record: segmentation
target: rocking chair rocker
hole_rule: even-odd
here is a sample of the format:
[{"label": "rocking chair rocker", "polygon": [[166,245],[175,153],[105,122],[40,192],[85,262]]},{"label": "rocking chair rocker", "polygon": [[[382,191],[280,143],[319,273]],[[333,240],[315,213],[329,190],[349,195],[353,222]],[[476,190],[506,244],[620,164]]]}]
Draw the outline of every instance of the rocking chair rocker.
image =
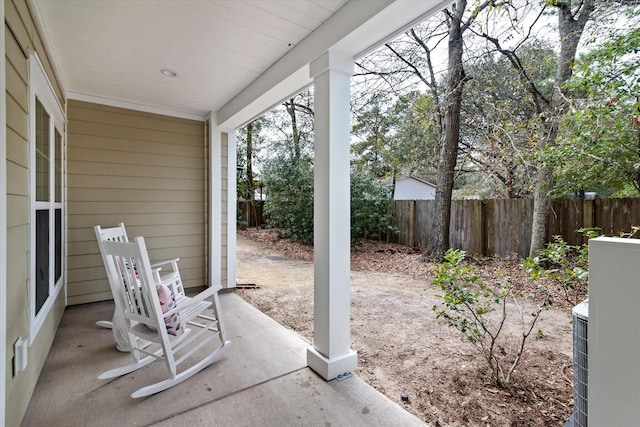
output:
[{"label": "rocking chair rocker", "polygon": [[[133,242],[103,241],[102,246],[104,250],[106,265],[110,278],[118,278],[120,285],[114,295],[119,301],[134,362],[130,364],[105,372],[98,377],[102,379],[115,378],[146,366],[157,360],[164,361],[170,378],[138,389],[131,396],[135,398],[146,396],[165,390],[189,378],[215,362],[224,352],[230,344],[226,339],[220,312],[218,296],[219,287],[210,287],[193,297],[182,297],[178,305],[173,296],[167,299],[166,295],[172,295],[167,286],[159,280],[159,275],[152,270],[143,236],[136,237]],[[182,370],[177,369],[184,362],[192,365]],[[145,343],[150,342],[157,345],[145,350]]]}]

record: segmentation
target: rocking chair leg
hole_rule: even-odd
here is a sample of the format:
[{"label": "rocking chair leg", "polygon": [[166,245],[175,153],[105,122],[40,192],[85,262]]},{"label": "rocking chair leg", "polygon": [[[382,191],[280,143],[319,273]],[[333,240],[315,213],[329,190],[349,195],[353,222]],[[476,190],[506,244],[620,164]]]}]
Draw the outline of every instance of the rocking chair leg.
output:
[{"label": "rocking chair leg", "polygon": [[[154,352],[145,357],[140,359],[140,349],[144,348],[152,344],[151,342],[145,341],[138,337],[131,336],[139,344],[135,349],[134,347],[133,355],[136,362],[117,368],[112,369],[101,374],[98,378],[101,379],[108,379],[124,375],[146,366],[155,361],[164,357],[163,347]],[[185,328],[183,334],[175,339],[174,345],[176,345],[188,337],[191,333],[191,329]]]},{"label": "rocking chair leg", "polygon": [[99,379],[108,379],[117,377],[128,374],[148,365],[162,357],[163,352],[161,348],[153,354],[141,359],[137,362],[107,371],[98,376]]},{"label": "rocking chair leg", "polygon": [[112,329],[113,324],[112,323],[111,321],[101,320],[95,322],[95,325],[106,329]]}]

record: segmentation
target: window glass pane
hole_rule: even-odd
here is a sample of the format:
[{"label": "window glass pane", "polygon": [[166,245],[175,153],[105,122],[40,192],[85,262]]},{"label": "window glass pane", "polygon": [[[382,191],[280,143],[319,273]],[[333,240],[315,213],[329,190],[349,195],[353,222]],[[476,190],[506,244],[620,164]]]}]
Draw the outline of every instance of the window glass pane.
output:
[{"label": "window glass pane", "polygon": [[54,283],[57,283],[61,276],[62,272],[62,209],[58,208],[55,211],[55,279]]},{"label": "window glass pane", "polygon": [[49,259],[49,210],[36,210],[36,231],[35,235],[36,241],[36,246],[35,250],[36,260],[35,282],[36,286],[36,315],[39,311],[49,296],[49,268],[50,264]]},{"label": "window glass pane", "polygon": [[49,115],[36,97],[36,127],[35,131],[36,143],[36,201],[49,201],[49,170],[50,150],[49,133],[50,119]]},{"label": "window glass pane", "polygon": [[55,202],[60,203],[62,198],[62,138],[59,132],[56,129],[55,134],[55,161],[54,165],[55,171]]}]

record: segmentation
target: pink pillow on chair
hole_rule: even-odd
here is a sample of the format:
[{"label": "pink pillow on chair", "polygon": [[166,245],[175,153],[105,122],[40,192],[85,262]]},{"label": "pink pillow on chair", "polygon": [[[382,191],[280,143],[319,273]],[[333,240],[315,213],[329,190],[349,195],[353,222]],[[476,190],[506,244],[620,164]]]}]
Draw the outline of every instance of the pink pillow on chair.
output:
[{"label": "pink pillow on chair", "polygon": [[[163,284],[157,284],[156,288],[162,311],[164,313],[176,307],[175,299],[173,294],[167,286]],[[179,314],[176,312],[164,318],[167,333],[176,336],[183,334],[183,329],[181,327]]]}]

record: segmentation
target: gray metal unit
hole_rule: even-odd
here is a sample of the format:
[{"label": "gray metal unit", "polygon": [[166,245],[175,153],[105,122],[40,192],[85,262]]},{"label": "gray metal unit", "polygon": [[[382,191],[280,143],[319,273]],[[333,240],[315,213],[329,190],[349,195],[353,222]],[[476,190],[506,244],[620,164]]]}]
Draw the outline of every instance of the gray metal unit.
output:
[{"label": "gray metal unit", "polygon": [[574,391],[574,423],[575,427],[587,427],[588,423],[588,299],[574,307],[572,311],[573,319],[573,369]]}]

